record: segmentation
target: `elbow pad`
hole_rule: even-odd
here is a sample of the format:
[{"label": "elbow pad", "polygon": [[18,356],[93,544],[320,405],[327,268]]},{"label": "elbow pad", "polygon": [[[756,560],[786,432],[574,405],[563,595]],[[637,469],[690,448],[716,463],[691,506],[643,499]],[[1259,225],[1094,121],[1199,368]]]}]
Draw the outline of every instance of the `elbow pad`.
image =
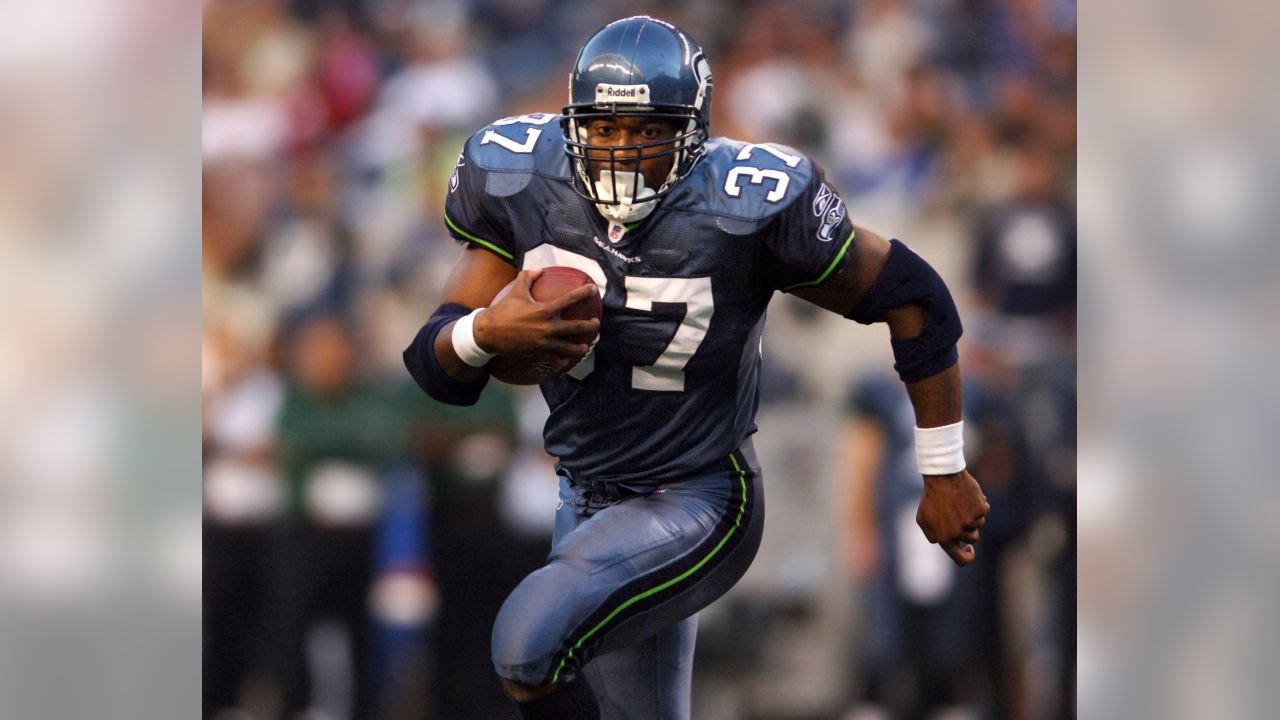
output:
[{"label": "elbow pad", "polygon": [[488,381],[488,373],[475,381],[465,382],[459,381],[449,376],[439,363],[434,351],[435,341],[440,331],[448,324],[470,313],[472,309],[457,303],[447,303],[437,308],[403,354],[404,363],[410,374],[420,387],[432,398],[448,404],[464,406],[475,405]]},{"label": "elbow pad", "polygon": [[891,341],[895,362],[894,368],[904,383],[915,382],[947,369],[958,361],[957,342],[963,331],[957,309],[945,282],[928,263],[898,240],[892,240],[889,254],[885,266],[865,295],[846,317],[864,325],[884,321],[889,310],[909,304],[917,304],[925,308],[926,318],[921,332],[913,338]]}]

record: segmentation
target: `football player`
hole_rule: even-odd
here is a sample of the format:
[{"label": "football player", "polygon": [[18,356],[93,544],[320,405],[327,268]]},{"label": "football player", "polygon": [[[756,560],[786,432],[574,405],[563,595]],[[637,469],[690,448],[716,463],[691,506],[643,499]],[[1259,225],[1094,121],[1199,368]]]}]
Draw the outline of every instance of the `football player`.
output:
[{"label": "football player", "polygon": [[[898,372],[915,407],[918,465],[926,481],[917,519],[925,535],[960,565],[970,563],[989,507],[979,485],[964,469],[956,343],[962,330],[952,298],[937,272],[904,245],[855,226],[840,195],[813,162],[792,148],[709,136],[713,81],[707,58],[692,37],[663,20],[641,15],[610,23],[586,41],[571,72],[569,102],[560,114],[537,113],[499,120],[468,139],[450,180],[444,218],[451,234],[467,245],[446,286],[443,302],[405,352],[406,366],[428,394],[446,403],[473,404],[488,380],[486,365],[494,357],[553,357],[564,372],[540,385],[551,412],[544,430],[545,450],[558,459],[561,500],[549,562],[518,584],[497,616],[492,639],[493,665],[524,718],[688,718],[696,612],[726,592],[745,573],[759,545],[763,520],[761,471],[752,448],[761,361],[760,340],[767,304],[781,290],[861,323],[888,323]],[[534,301],[529,290],[541,267],[576,267],[592,277],[604,299],[601,320],[564,320],[559,311],[598,290],[586,285],[548,302]]]}]

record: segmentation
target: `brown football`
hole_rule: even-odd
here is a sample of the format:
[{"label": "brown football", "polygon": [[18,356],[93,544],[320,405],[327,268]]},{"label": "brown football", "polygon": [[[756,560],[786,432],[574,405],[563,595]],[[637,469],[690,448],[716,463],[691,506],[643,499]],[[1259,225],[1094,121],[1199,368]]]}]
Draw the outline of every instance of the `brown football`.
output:
[{"label": "brown football", "polygon": [[[523,385],[539,384],[571,368],[551,357],[537,357],[533,356],[513,357],[498,355],[489,364],[490,375],[508,384]],[[531,286],[531,295],[537,301],[544,302],[554,299],[584,284],[596,285],[584,271],[564,266],[552,266],[544,269]],[[598,292],[562,310],[561,318],[574,320],[600,318],[602,314],[602,301]],[[595,336],[578,338],[579,342],[590,343]]]}]

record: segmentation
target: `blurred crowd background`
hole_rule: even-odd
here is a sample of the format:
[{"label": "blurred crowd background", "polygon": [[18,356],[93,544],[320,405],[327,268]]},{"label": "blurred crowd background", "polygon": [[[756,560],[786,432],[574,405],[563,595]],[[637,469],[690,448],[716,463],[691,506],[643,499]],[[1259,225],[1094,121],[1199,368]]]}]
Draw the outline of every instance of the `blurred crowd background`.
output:
[{"label": "blurred crowd background", "polygon": [[425,397],[405,374],[399,355],[432,310],[460,247],[446,234],[441,212],[447,178],[465,137],[496,118],[562,107],[572,58],[590,33],[614,18],[647,12],[677,23],[704,44],[715,76],[712,134],[792,145],[816,159],[842,192],[855,222],[910,244],[943,273],[961,305],[969,462],[994,506],[974,566],[959,572],[912,524],[920,486],[912,455],[910,404],[892,372],[887,330],[863,328],[779,294],[765,332],[765,377],[756,443],[765,469],[768,518],[763,548],[747,578],[701,615],[693,715],[700,720],[923,718],[1058,718],[1075,716],[1076,480],[1076,12],[1073,0],[868,0],[864,2],[585,2],[578,0],[209,0],[204,9],[202,68],[204,717],[219,720],[293,718],[513,718],[488,661],[489,629],[503,598],[548,550],[557,484],[539,438],[546,407],[536,390],[491,383],[476,408],[448,408]]}]

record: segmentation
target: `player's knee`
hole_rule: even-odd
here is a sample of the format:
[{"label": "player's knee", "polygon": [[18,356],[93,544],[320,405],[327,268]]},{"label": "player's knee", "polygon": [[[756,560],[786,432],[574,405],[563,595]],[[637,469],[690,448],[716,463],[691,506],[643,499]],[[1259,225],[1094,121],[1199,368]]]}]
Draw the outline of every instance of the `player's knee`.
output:
[{"label": "player's knee", "polygon": [[503,680],[534,687],[549,683],[555,668],[551,664],[559,660],[556,656],[572,627],[576,613],[572,603],[575,597],[573,588],[584,578],[581,572],[567,564],[556,562],[544,567],[525,578],[505,601],[495,621],[491,644],[491,655],[495,670]]}]

